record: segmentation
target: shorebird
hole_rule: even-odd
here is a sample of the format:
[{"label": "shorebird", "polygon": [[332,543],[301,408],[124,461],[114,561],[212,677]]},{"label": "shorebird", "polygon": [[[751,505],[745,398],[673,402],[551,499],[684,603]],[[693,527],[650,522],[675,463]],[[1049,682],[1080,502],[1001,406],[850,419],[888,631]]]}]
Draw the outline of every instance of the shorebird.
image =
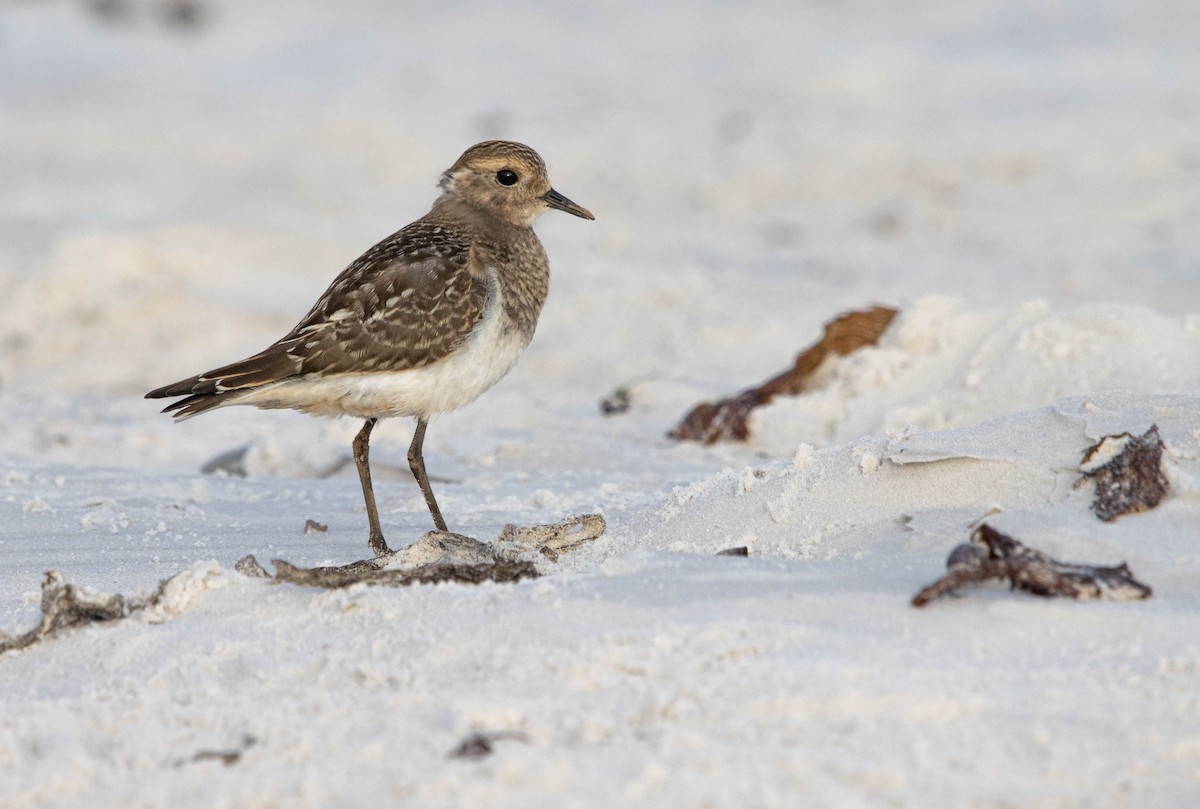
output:
[{"label": "shorebird", "polygon": [[440,178],[441,194],[428,214],[376,244],[341,272],[304,318],[287,335],[253,356],[148,392],[146,398],[185,397],[164,408],[180,421],[228,404],[296,410],[316,415],[357,417],[365,420],[352,445],[369,523],[369,547],[377,556],[389,552],[379,521],[369,465],[369,437],[379,418],[416,417],[416,424],[407,459],[438,531],[448,530],[426,474],[422,446],[430,418],[468,405],[510,370],[531,339],[548,290],[549,268],[545,251],[531,226],[546,209],[557,209],[591,221],[593,215],[552,188],[544,161],[531,147],[509,141],[486,141],[470,147]]}]

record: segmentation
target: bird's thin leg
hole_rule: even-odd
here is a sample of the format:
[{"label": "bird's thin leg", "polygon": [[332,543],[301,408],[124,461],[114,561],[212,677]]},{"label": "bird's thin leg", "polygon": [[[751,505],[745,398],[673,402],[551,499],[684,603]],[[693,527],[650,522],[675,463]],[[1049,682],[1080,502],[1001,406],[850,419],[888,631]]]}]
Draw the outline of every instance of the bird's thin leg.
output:
[{"label": "bird's thin leg", "polygon": [[408,451],[408,460],[410,468],[420,487],[436,527],[440,532],[448,530],[430,486],[423,459],[422,450],[427,423],[426,419],[418,418],[413,438]]},{"label": "bird's thin leg", "polygon": [[381,530],[378,512],[374,495],[369,464],[369,437],[378,419],[372,418],[366,420],[363,427],[353,441],[353,456],[359,473],[370,529],[368,544],[371,551],[378,556],[391,552]]}]

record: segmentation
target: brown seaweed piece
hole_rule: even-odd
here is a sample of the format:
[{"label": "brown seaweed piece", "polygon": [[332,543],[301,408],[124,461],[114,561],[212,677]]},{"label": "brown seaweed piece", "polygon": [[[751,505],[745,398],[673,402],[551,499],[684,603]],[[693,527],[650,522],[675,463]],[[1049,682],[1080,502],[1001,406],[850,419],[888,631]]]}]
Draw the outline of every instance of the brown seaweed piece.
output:
[{"label": "brown seaweed piece", "polygon": [[154,593],[147,598],[127,597],[120,594],[111,595],[92,592],[78,585],[66,582],[60,571],[52,570],[45,573],[41,590],[42,617],[38,625],[27,632],[14,636],[0,633],[0,653],[26,648],[44,639],[53,637],[69,629],[86,624],[112,622],[124,619],[139,611],[158,604],[170,579],[162,581]]},{"label": "brown seaweed piece", "polygon": [[919,591],[912,599],[913,606],[922,607],[930,601],[958,590],[967,585],[993,580],[1008,580],[1012,588],[1047,597],[1066,597],[1082,600],[1105,598],[1117,601],[1148,599],[1152,594],[1151,588],[1136,580],[1127,564],[1108,567],[1060,562],[983,523],[971,536],[971,545],[961,545],[954,549],[947,562],[948,572],[941,578]]},{"label": "brown seaweed piece", "polygon": [[[1129,432],[1105,437],[1086,451],[1080,466],[1082,476],[1077,486],[1088,480],[1095,482],[1095,492],[1092,509],[1101,520],[1111,521],[1126,514],[1148,511],[1158,506],[1170,491],[1170,484],[1161,468],[1164,445],[1155,424],[1145,433],[1139,437],[1132,436]],[[1101,459],[1111,457],[1101,464]]]},{"label": "brown seaweed piece", "polygon": [[830,355],[846,355],[866,346],[875,345],[899,312],[895,308],[880,307],[843,313],[825,324],[823,338],[799,355],[791,369],[755,387],[745,390],[733,397],[696,405],[668,435],[672,438],[712,444],[718,441],[746,441],[749,437],[748,416],[752,410],[768,403],[779,395],[797,395],[807,390],[810,378]]}]

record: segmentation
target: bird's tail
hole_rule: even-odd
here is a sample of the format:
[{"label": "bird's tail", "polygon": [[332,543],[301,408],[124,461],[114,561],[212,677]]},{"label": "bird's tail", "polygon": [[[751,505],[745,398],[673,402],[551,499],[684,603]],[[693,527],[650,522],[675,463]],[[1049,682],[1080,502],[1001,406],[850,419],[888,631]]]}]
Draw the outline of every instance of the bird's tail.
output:
[{"label": "bird's tail", "polygon": [[172,413],[177,422],[221,406],[235,404],[252,390],[294,376],[298,370],[298,362],[277,344],[251,357],[156,389],[145,394],[145,398],[167,398],[179,396],[185,397],[167,406],[162,412]]}]

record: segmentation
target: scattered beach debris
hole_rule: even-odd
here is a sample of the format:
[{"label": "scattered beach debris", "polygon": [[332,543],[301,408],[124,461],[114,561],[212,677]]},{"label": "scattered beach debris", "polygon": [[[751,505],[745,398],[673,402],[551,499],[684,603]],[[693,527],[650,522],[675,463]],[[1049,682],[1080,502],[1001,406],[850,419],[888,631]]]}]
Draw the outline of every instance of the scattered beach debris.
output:
[{"label": "scattered beach debris", "polygon": [[242,739],[239,747],[220,750],[200,750],[193,755],[189,761],[175,761],[176,768],[188,763],[196,763],[206,761],[218,761],[225,766],[229,767],[239,763],[244,753],[257,744],[257,739],[252,735],[246,734]]},{"label": "scattered beach debris", "polygon": [[[486,581],[505,583],[540,576],[536,558],[540,556],[553,562],[563,554],[596,539],[604,533],[605,522],[601,514],[577,515],[554,524],[522,527],[507,524],[494,541],[488,544],[454,532],[429,531],[412,545],[380,556],[340,566],[301,568],[279,559],[271,560],[277,570],[273,579],[306,586],[336,588],[359,584],[394,586],[448,582],[476,584]],[[235,569],[253,577],[270,576],[252,555],[238,561]]]},{"label": "scattered beach debris", "polygon": [[234,569],[239,573],[251,578],[271,578],[271,574],[259,563],[253,555],[248,555],[238,560],[235,564]]},{"label": "scattered beach debris", "polygon": [[[597,514],[578,515],[553,524],[522,527],[507,525],[491,544],[449,532],[430,531],[414,544],[383,556],[336,567],[300,568],[282,560],[273,560],[277,573],[273,576],[250,554],[235,563],[235,570],[245,576],[333,589],[358,584],[401,586],[419,583],[454,582],[476,584],[486,581],[509,582],[540,576],[536,558],[555,561],[564,553],[599,538],[607,528],[603,517]],[[162,580],[152,595],[140,597],[101,593],[67,582],[59,571],[47,571],[42,586],[42,616],[37,627],[16,636],[0,632],[0,654],[25,648],[77,626],[120,621],[150,609],[150,620],[160,620],[183,609],[194,593],[204,589],[210,577],[220,578],[220,566],[209,562]]]},{"label": "scattered beach debris", "polygon": [[[487,581],[506,583],[537,577],[539,573],[535,564],[521,560],[495,560],[484,563],[451,563],[426,565],[410,569],[382,569],[375,564],[376,560],[366,560],[342,566],[307,568],[297,567],[283,560],[271,560],[276,569],[275,580],[299,585],[334,589],[358,584],[392,586],[405,586],[415,584],[433,584],[447,582],[477,584]],[[440,536],[476,542],[468,537],[444,532]]]},{"label": "scattered beach debris", "polygon": [[617,388],[607,396],[602,399],[600,403],[600,410],[603,415],[608,416],[626,413],[630,408],[632,404],[632,398],[630,389],[626,386],[622,386]]},{"label": "scattered beach debris", "polygon": [[229,476],[244,478],[248,476],[247,461],[250,446],[246,445],[225,451],[213,457],[201,466],[200,471],[204,474],[212,474],[223,473]]},{"label": "scattered beach debris", "polygon": [[1092,509],[1101,520],[1111,521],[1126,514],[1148,511],[1158,506],[1170,491],[1170,484],[1161,467],[1164,446],[1156,424],[1138,438],[1128,432],[1104,437],[1085,452],[1080,468],[1082,475],[1076,486],[1090,480],[1096,484]]},{"label": "scattered beach debris", "polygon": [[145,20],[154,19],[162,26],[178,30],[193,30],[204,22],[209,12],[205,4],[194,0],[156,0],[152,2],[145,0],[92,0],[87,6],[95,17],[106,23],[133,26],[142,24]]},{"label": "scattered beach debris", "polygon": [[749,548],[746,546],[734,546],[718,551],[715,555],[719,556],[740,557],[749,557]]},{"label": "scattered beach debris", "polygon": [[[45,573],[41,598],[42,618],[37,627],[25,633],[15,636],[0,633],[0,654],[12,650],[23,649],[45,638],[52,637],[70,628],[90,623],[121,620],[146,605],[143,599],[127,599],[121,595],[111,595],[92,592],[73,584],[67,583],[60,572],[52,570]],[[161,594],[163,587],[161,583],[158,590],[152,599]]]},{"label": "scattered beach debris", "polygon": [[768,403],[779,395],[797,395],[808,389],[810,379],[828,357],[846,355],[867,346],[875,345],[899,312],[893,308],[880,306],[869,309],[846,312],[827,322],[821,339],[798,356],[792,368],[758,386],[745,390],[733,397],[696,405],[668,435],[672,438],[711,444],[721,441],[747,441],[750,435],[748,418],[751,411]]},{"label": "scattered beach debris", "polygon": [[576,549],[600,537],[606,529],[604,517],[598,514],[575,515],[557,523],[524,527],[511,524],[505,525],[493,546],[533,549],[552,562],[556,562],[563,553]]},{"label": "scattered beach debris", "polygon": [[114,622],[125,619],[140,611],[156,607],[172,589],[174,581],[182,576],[190,578],[196,575],[190,569],[160,582],[155,591],[148,597],[131,597],[118,594],[104,594],[66,581],[60,571],[52,570],[45,573],[42,585],[41,600],[42,616],[38,626],[18,636],[0,632],[0,654],[10,651],[24,649],[42,640],[54,637],[72,628],[94,623]]},{"label": "scattered beach debris", "polygon": [[447,756],[452,759],[479,760],[491,755],[494,751],[495,742],[509,740],[528,743],[528,737],[523,731],[509,730],[511,731],[479,732],[474,732],[470,734],[457,746]]},{"label": "scattered beach debris", "polygon": [[960,545],[952,551],[947,561],[948,572],[941,578],[919,591],[912,599],[913,606],[922,607],[930,601],[954,592],[967,585],[993,580],[1008,580],[1013,588],[1048,597],[1066,597],[1082,600],[1105,598],[1115,601],[1141,600],[1152,596],[1151,588],[1136,580],[1126,563],[1110,567],[1060,562],[985,524],[979,526],[971,537],[971,544]]}]

